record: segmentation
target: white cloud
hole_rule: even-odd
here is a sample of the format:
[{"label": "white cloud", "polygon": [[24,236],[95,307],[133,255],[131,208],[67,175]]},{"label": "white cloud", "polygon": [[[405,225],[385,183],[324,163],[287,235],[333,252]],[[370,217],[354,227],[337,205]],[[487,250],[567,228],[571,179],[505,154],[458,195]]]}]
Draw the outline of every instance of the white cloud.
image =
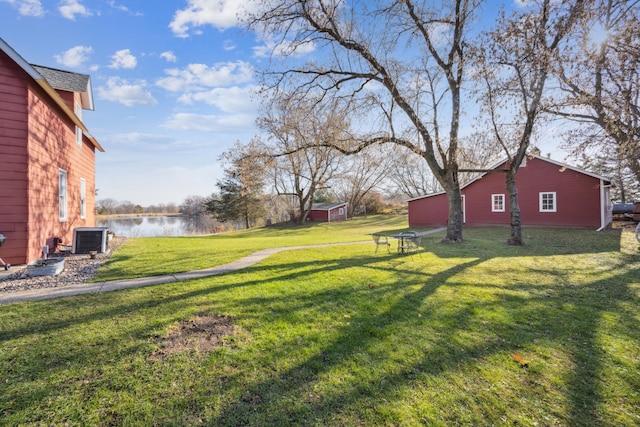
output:
[{"label": "white cloud", "polygon": [[150,105],[155,106],[159,102],[153,97],[149,91],[145,90],[147,84],[144,80],[131,83],[124,79],[117,77],[112,77],[108,79],[106,87],[102,86],[97,89],[99,98],[113,102],[117,102],[130,107],[136,105]]},{"label": "white cloud", "polygon": [[107,1],[107,3],[110,7],[114,9],[119,11],[128,13],[129,15],[136,16],[143,16],[143,13],[139,12],[134,12],[130,10],[127,6],[121,4],[117,4],[115,0],[111,0]]},{"label": "white cloud", "polygon": [[273,40],[266,40],[263,45],[257,46],[253,48],[254,55],[257,57],[267,57],[272,55],[277,57],[290,56],[300,57],[312,52],[315,51],[315,44],[310,41],[299,43],[293,43],[289,41],[282,41],[276,44]]},{"label": "white cloud", "polygon": [[251,95],[256,89],[256,87],[251,86],[242,88],[238,87],[224,88],[215,88],[209,91],[185,94],[181,96],[178,101],[187,104],[191,104],[195,102],[202,102],[216,107],[220,110],[227,113],[248,113],[257,114],[257,104],[252,101]]},{"label": "white cloud", "polygon": [[76,46],[71,48],[59,55],[53,55],[56,62],[67,67],[72,68],[76,68],[81,66],[85,62],[89,59],[89,55],[94,51],[91,47],[83,46]]},{"label": "white cloud", "polygon": [[451,25],[443,23],[435,23],[428,28],[428,32],[432,42],[436,47],[449,47],[453,38],[453,28]]},{"label": "white cloud", "polygon": [[88,9],[77,0],[62,0],[59,5],[58,9],[63,17],[71,20],[75,20],[77,15],[82,16],[91,16],[92,14]]},{"label": "white cloud", "polygon": [[164,59],[168,62],[176,62],[177,60],[176,56],[173,51],[165,51],[167,52],[162,52],[160,55],[160,57]]},{"label": "white cloud", "polygon": [[210,67],[203,64],[190,64],[184,69],[169,69],[164,72],[169,76],[159,79],[156,84],[160,87],[173,92],[191,90],[201,90],[205,87],[218,87],[234,85],[252,81],[254,72],[253,67],[249,63],[242,61],[218,63]]},{"label": "white cloud", "polygon": [[128,12],[130,10],[125,6],[116,4],[114,0],[109,0],[108,2],[109,6],[113,8],[124,12]]},{"label": "white cloud", "polygon": [[123,68],[128,69],[132,69],[136,67],[137,61],[136,57],[132,55],[129,49],[124,49],[116,52],[112,57],[112,61],[108,68],[118,69]]},{"label": "white cloud", "polygon": [[257,6],[257,2],[237,0],[188,0],[186,8],[176,11],[173,19],[169,26],[175,35],[179,37],[188,37],[190,29],[209,25],[222,30],[240,25],[240,17],[245,16],[249,11]]},{"label": "white cloud", "polygon": [[130,132],[112,135],[109,139],[109,145],[116,149],[121,148],[125,148],[131,153],[139,152],[144,153],[151,149],[165,151],[174,148],[179,141],[174,137],[166,135],[146,133],[142,132]]},{"label": "white cloud", "polygon": [[45,12],[40,0],[0,0],[1,1],[8,3],[18,10],[19,14],[25,16],[44,16]]},{"label": "white cloud", "polygon": [[223,43],[223,49],[226,51],[230,51],[236,49],[237,45],[236,44],[233,40],[229,39],[226,39]]},{"label": "white cloud", "polygon": [[364,85],[364,89],[368,90],[370,92],[374,93],[378,93],[384,90],[386,90],[385,89],[382,83],[375,81],[369,81]]},{"label": "white cloud", "polygon": [[222,133],[227,132],[233,133],[242,132],[251,132],[255,121],[255,116],[247,114],[223,115],[207,115],[187,113],[180,113],[172,115],[161,127],[169,129],[185,131],[196,131]]}]

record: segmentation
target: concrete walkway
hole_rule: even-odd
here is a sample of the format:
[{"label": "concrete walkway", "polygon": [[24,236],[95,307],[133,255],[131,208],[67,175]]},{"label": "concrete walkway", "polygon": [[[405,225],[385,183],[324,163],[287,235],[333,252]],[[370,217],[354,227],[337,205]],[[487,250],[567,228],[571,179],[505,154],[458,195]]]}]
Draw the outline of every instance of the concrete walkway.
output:
[{"label": "concrete walkway", "polygon": [[[323,247],[372,243],[368,240],[366,241],[300,246],[273,248],[261,250],[227,264],[202,270],[159,276],[92,283],[87,283],[51,288],[43,288],[14,292],[0,293],[0,305],[26,301],[32,301],[94,293],[99,293],[131,288],[186,281],[224,274],[240,270],[253,265],[276,253],[289,250],[305,249],[317,247]],[[430,234],[446,230],[445,227],[418,233],[420,235]]]}]

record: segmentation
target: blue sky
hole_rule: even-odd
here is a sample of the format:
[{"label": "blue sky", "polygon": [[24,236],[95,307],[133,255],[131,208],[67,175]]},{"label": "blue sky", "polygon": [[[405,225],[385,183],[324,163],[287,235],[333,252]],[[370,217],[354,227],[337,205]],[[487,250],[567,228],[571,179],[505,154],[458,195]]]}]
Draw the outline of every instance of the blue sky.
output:
[{"label": "blue sky", "polygon": [[143,205],[180,203],[189,195],[207,196],[216,190],[215,183],[223,174],[217,157],[236,141],[247,142],[258,132],[255,126],[259,103],[251,94],[255,86],[254,65],[262,59],[263,46],[255,37],[239,30],[235,20],[243,1],[195,0],[161,1],[135,0],[0,0],[0,36],[28,62],[87,74],[91,76],[96,111],[85,111],[83,118],[90,131],[107,151],[96,155],[98,199],[111,198]]},{"label": "blue sky", "polygon": [[[260,66],[271,46],[263,40],[240,29],[236,18],[252,2],[240,0],[0,0],[0,36],[28,62],[88,74],[92,80],[95,111],[86,111],[83,118],[90,131],[107,151],[96,155],[98,200],[109,198],[143,205],[180,203],[189,195],[207,196],[217,190],[215,183],[223,174],[218,157],[237,140],[247,144],[258,131],[255,124],[260,103],[252,94],[258,84],[253,71]],[[484,10],[484,22],[492,21],[499,3],[522,5],[526,0],[489,3]],[[552,152],[557,160],[558,148],[550,144],[542,152]],[[549,129],[546,135],[553,135],[554,129]]]}]

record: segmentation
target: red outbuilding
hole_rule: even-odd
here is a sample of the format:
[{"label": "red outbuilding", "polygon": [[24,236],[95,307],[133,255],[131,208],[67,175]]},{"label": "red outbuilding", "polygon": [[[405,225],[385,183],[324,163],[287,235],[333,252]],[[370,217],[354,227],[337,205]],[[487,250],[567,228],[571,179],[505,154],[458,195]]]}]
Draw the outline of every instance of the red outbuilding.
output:
[{"label": "red outbuilding", "polygon": [[[612,220],[612,205],[610,199],[611,182],[605,178],[553,160],[533,155],[527,155],[521,166],[516,179],[522,224],[528,226],[574,227],[602,229],[608,226]],[[465,225],[475,226],[496,225],[508,225],[511,219],[504,172],[487,172],[462,187],[463,218]],[[409,227],[421,227],[444,226],[448,220],[448,200],[444,192],[411,199],[408,203]],[[506,169],[507,163],[502,162],[492,170]]]},{"label": "red outbuilding", "polygon": [[309,213],[307,218],[312,221],[321,222],[328,222],[343,221],[347,219],[347,202],[341,202],[339,203],[314,203]]},{"label": "red outbuilding", "polygon": [[71,245],[74,227],[95,227],[95,150],[104,151],[96,139],[90,135],[82,119],[82,110],[94,110],[90,76],[29,64],[0,37],[0,232],[7,238],[0,251],[0,258],[10,264],[23,264],[40,257],[44,244],[54,250],[57,239]]}]

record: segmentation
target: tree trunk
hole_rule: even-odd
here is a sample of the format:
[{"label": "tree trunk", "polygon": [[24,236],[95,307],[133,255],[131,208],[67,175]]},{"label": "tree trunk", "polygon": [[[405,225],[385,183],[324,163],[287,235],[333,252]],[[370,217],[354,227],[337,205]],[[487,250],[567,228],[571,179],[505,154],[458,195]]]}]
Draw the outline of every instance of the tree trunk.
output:
[{"label": "tree trunk", "polygon": [[506,174],[505,180],[509,198],[510,220],[511,234],[509,240],[506,242],[510,245],[524,245],[522,234],[521,214],[518,202],[518,192],[516,184],[516,177],[517,169],[510,169]]},{"label": "tree trunk", "polygon": [[[314,197],[312,194],[308,194],[305,198],[302,193],[299,193],[299,204],[300,214],[298,220],[298,225],[303,225],[306,221],[314,201]],[[312,189],[310,189],[310,192],[315,191]]]},{"label": "tree trunk", "polygon": [[456,175],[454,178],[454,174],[449,174],[446,180],[443,184],[448,199],[449,211],[446,237],[442,242],[458,243],[463,242],[463,223],[462,198],[459,183]]},{"label": "tree trunk", "polygon": [[244,215],[246,229],[248,230],[251,228],[250,225],[250,216],[248,211],[245,206],[245,210]]}]

